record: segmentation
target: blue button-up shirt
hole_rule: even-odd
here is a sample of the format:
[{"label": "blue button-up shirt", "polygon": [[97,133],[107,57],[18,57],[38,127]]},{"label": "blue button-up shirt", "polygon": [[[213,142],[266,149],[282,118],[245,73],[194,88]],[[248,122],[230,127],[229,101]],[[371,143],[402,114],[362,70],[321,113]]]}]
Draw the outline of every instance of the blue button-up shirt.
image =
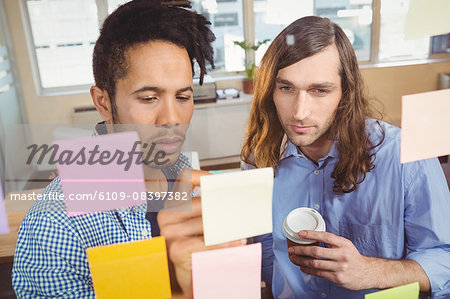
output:
[{"label": "blue button-up shirt", "polygon": [[[330,176],[338,159],[338,151],[335,143],[328,154],[315,164],[300,152],[297,147],[288,141],[283,156],[275,173],[273,204],[273,234],[260,237],[263,242],[263,278],[270,281],[273,273],[272,288],[275,298],[363,298],[363,295],[377,290],[350,291],[327,280],[303,273],[288,258],[286,239],[282,232],[282,223],[290,211],[299,207],[309,207],[317,210],[324,217],[327,232],[350,239],[362,255],[392,259],[410,259],[416,261],[424,270],[430,281],[433,296],[437,298],[450,298],[450,199],[449,190],[441,166],[436,158],[403,164],[400,163],[400,129],[381,121],[386,133],[385,140],[376,150],[375,169],[368,173],[365,179],[354,192],[337,195],[332,192],[333,180]],[[374,145],[381,139],[380,129],[373,120],[367,120],[367,130]]]}]

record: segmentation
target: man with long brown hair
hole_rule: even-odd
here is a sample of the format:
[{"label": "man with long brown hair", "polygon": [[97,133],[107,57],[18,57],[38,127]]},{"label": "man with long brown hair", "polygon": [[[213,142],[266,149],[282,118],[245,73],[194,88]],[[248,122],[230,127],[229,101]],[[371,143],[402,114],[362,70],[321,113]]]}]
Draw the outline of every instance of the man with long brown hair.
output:
[{"label": "man with long brown hair", "polygon": [[[241,153],[246,168],[275,167],[273,207],[273,234],[261,238],[263,245],[263,278],[272,285],[274,296],[278,298],[361,298],[365,293],[418,281],[422,292],[445,297],[450,296],[450,234],[446,218],[450,213],[450,198],[447,183],[436,158],[401,165],[399,156],[400,129],[375,118],[364,91],[363,82],[352,45],[341,28],[327,19],[318,17],[306,17],[293,22],[276,37],[264,56],[256,79],[255,92],[246,139]],[[319,211],[325,220],[327,232],[299,231],[299,237],[326,244],[323,246],[293,246],[288,249],[282,230],[283,221],[290,211],[299,207],[309,207]]]}]

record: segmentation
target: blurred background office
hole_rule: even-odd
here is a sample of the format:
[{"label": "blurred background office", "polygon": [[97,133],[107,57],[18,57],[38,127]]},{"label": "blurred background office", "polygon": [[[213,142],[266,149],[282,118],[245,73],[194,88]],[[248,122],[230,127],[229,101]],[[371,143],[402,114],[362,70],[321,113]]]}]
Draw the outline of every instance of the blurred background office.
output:
[{"label": "blurred background office", "polygon": [[[253,64],[257,65],[271,41],[287,24],[300,17],[308,15],[317,15],[329,18],[343,28],[354,46],[369,92],[383,104],[385,113],[394,124],[400,125],[402,95],[434,90],[446,86],[440,85],[441,77],[450,71],[450,37],[448,33],[437,36],[405,37],[405,28],[410,4],[408,0],[192,0],[192,7],[202,13],[210,20],[212,29],[217,38],[214,44],[216,69],[209,72],[211,81],[216,89],[235,88],[241,90],[246,74],[244,70]],[[100,119],[93,107],[88,91],[93,82],[91,61],[93,48],[102,22],[116,7],[128,1],[122,0],[0,0],[1,61],[0,84],[1,100],[0,105],[1,113],[0,132],[11,123],[52,124],[94,123]],[[252,98],[244,95],[240,100],[228,101],[218,109],[219,101],[208,104],[197,102],[191,130],[200,133],[193,136],[192,147],[197,147],[202,166],[225,164],[238,162],[240,143]],[[250,44],[269,39],[256,51],[245,51],[235,45],[233,41],[244,41]],[[224,136],[216,134],[220,127]],[[219,142],[230,146],[218,147]],[[446,2],[437,0],[431,2],[440,3]]]},{"label": "blurred background office", "polygon": [[[437,35],[409,34],[405,28],[427,18],[427,14],[409,15],[411,5],[415,2],[426,2],[429,9],[448,11],[448,0],[423,1],[415,0],[192,0],[193,8],[207,17],[217,38],[214,44],[216,70],[210,70],[206,87],[202,88],[196,85],[195,106],[190,130],[189,149],[197,152],[201,168],[206,169],[226,169],[239,167],[239,153],[253,95],[242,92],[242,84],[254,64],[258,65],[271,41],[283,28],[296,19],[308,15],[317,15],[329,18],[341,26],[353,44],[369,93],[382,103],[387,120],[399,126],[401,117],[401,96],[449,87],[450,61],[450,20],[445,29]],[[29,165],[24,169],[17,167],[7,171],[6,162],[11,163],[11,150],[29,142],[34,137],[24,128],[22,133],[19,124],[39,125],[50,124],[58,126],[83,125],[93,126],[100,118],[90,99],[89,88],[93,83],[92,66],[92,53],[102,20],[126,0],[0,0],[0,177],[5,195],[12,191],[38,190],[48,183],[40,177],[51,179],[54,175],[54,169]],[[10,268],[13,257],[14,232],[18,227],[21,219],[15,219],[9,239],[0,245],[0,297],[14,298],[10,283]],[[5,183],[9,171],[21,173],[28,179]],[[241,49],[235,42],[244,42],[250,45],[265,41],[257,51]],[[450,176],[448,157],[440,157],[441,162],[448,180]],[[225,90],[225,99],[216,99],[216,90]],[[8,140],[7,136],[14,126],[14,138]]]}]

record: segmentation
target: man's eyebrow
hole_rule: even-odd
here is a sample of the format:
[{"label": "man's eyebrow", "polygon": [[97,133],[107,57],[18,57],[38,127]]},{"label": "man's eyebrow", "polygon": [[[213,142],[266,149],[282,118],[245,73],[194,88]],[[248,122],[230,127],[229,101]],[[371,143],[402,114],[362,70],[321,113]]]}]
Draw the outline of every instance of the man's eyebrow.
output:
[{"label": "man's eyebrow", "polygon": [[134,94],[145,91],[150,91],[161,92],[162,90],[162,89],[158,87],[149,86],[145,86],[131,93],[132,94]]},{"label": "man's eyebrow", "polygon": [[276,78],[276,83],[288,85],[293,85],[293,83],[288,80],[281,78],[277,77],[279,78]]},{"label": "man's eyebrow", "polygon": [[[326,81],[322,82],[312,83],[307,87],[310,89],[316,89],[329,88],[333,89],[337,87],[336,86],[334,83]],[[292,82],[286,79],[280,78],[276,78],[276,83],[292,86],[296,86]]]},{"label": "man's eyebrow", "polygon": [[177,93],[181,93],[186,91],[190,91],[193,92],[193,88],[191,86],[187,86],[187,87],[182,88],[178,90],[177,89]]},{"label": "man's eyebrow", "polygon": [[[141,88],[131,93],[131,94],[135,94],[141,92],[148,91],[161,92],[165,90],[163,89],[158,87],[150,86],[145,86]],[[193,90],[191,86],[187,86],[187,87],[182,88],[176,91],[178,93],[183,93],[181,92],[189,91],[193,92]]]},{"label": "man's eyebrow", "polygon": [[329,88],[333,89],[337,87],[336,86],[334,83],[328,82],[321,82],[317,83],[313,83],[309,85],[309,88],[312,89],[316,89]]}]

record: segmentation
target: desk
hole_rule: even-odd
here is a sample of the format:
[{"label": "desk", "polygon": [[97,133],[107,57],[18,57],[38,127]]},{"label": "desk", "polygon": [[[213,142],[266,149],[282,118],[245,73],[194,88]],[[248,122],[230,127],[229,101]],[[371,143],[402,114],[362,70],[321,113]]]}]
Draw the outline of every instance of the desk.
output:
[{"label": "desk", "polygon": [[17,240],[18,231],[21,223],[26,213],[27,212],[10,212],[7,213],[10,232],[9,234],[0,234],[0,263],[11,262],[13,261],[14,253]]},{"label": "desk", "polygon": [[33,193],[38,194],[42,192],[42,189],[34,189],[25,191],[12,192],[7,195],[4,201],[5,205],[5,209],[7,213],[10,232],[9,234],[0,234],[0,263],[11,262],[13,261],[18,232],[21,223],[28,210],[34,201],[30,200],[13,200],[12,194],[28,194]]},{"label": "desk", "polygon": [[12,200],[11,193],[24,194],[28,194],[34,192],[39,193],[43,190],[41,189],[22,191],[9,193],[6,197],[4,201],[7,214],[10,233],[8,234],[0,234],[0,298],[16,298],[12,285],[11,277],[15,250],[19,228],[22,221],[33,201]]}]

